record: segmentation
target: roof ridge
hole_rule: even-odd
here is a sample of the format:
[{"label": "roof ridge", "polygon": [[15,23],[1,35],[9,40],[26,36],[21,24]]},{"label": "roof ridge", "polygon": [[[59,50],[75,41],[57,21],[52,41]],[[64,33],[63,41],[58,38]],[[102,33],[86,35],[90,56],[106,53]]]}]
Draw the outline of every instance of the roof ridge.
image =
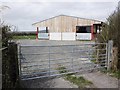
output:
[{"label": "roof ridge", "polygon": [[83,18],[75,16],[68,15],[62,14],[59,15],[46,19],[40,21],[32,24],[33,25],[47,20],[57,17],[61,16],[65,16],[77,18],[84,19],[92,20],[96,21],[103,22],[103,21],[92,19],[87,18]]}]

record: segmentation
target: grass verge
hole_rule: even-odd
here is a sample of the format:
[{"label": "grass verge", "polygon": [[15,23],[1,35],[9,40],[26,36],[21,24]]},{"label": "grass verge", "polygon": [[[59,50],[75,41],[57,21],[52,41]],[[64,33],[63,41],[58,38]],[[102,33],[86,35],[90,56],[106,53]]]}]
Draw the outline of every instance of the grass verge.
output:
[{"label": "grass verge", "polygon": [[36,35],[22,35],[20,36],[13,36],[13,39],[36,39]]},{"label": "grass verge", "polygon": [[109,71],[106,69],[102,69],[101,72],[109,75],[116,78],[120,78],[120,71],[115,71],[109,70]]},{"label": "grass verge", "polygon": [[[85,79],[84,77],[80,76],[75,76],[74,73],[70,73],[72,74],[64,74],[64,79],[69,81],[76,85],[80,88],[85,88],[85,86],[92,85],[93,83]],[[64,66],[62,66],[57,69],[58,71],[59,69],[59,73],[63,74],[61,73],[67,73],[68,72]]]}]

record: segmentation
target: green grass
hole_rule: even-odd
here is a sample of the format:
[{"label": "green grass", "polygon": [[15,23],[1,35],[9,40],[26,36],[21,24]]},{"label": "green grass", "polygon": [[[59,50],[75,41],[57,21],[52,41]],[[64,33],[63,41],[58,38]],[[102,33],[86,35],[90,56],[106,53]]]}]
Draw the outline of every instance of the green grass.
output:
[{"label": "green grass", "polygon": [[[75,84],[80,88],[85,88],[86,85],[91,85],[93,83],[89,81],[84,78],[85,77],[80,76],[78,77],[73,74],[75,73],[71,73],[69,74],[65,74],[64,77],[65,79],[73,83],[74,84]],[[60,66],[60,67],[56,69],[59,70],[59,73],[67,73],[68,72],[64,66]]]},{"label": "green grass", "polygon": [[93,59],[90,61],[94,63],[97,64],[96,57],[97,57],[95,53],[95,51],[91,57]]},{"label": "green grass", "polygon": [[120,71],[115,71],[109,70],[109,71],[106,69],[102,69],[101,72],[109,75],[116,78],[120,78]]},{"label": "green grass", "polygon": [[36,35],[22,35],[20,36],[13,36],[13,39],[36,39]]},{"label": "green grass", "polygon": [[66,69],[66,68],[62,66],[58,67],[57,70],[59,70],[59,73],[66,73],[68,71],[64,69]]},{"label": "green grass", "polygon": [[97,61],[94,59],[93,59],[90,61],[94,63],[97,64]]},{"label": "green grass", "polygon": [[112,71],[111,76],[118,78],[120,78],[120,71],[115,71],[117,72],[113,72]]},{"label": "green grass", "polygon": [[81,76],[77,77],[74,75],[66,75],[65,79],[75,84],[80,88],[85,88],[86,85],[91,85],[93,83],[87,80],[83,77]]}]

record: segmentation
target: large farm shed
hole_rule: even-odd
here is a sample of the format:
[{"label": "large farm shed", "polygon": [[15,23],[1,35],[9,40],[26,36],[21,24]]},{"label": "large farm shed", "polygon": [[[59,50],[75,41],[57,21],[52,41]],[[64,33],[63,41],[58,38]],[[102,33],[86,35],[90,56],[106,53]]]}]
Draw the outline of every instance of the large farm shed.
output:
[{"label": "large farm shed", "polygon": [[42,39],[57,40],[91,40],[95,38],[96,33],[99,33],[101,29],[102,22],[97,20],[83,18],[71,16],[63,15],[58,15],[60,16],[56,16],[42,21],[32,24],[33,25],[35,26],[38,32],[38,39]]}]

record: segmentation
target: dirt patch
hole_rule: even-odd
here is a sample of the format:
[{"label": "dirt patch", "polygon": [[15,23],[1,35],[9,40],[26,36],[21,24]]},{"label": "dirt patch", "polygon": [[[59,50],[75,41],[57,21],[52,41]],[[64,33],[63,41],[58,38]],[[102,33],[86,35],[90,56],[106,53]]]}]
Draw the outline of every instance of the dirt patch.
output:
[{"label": "dirt patch", "polygon": [[56,77],[52,78],[45,78],[32,80],[22,81],[22,84],[23,88],[79,88],[77,86],[73,84],[68,81],[65,80],[61,77]]},{"label": "dirt patch", "polygon": [[[96,88],[118,88],[118,79],[107,75],[100,72],[92,72],[94,73],[90,73],[82,74],[82,76],[93,83]],[[79,75],[78,74],[78,76],[79,76]]]}]

